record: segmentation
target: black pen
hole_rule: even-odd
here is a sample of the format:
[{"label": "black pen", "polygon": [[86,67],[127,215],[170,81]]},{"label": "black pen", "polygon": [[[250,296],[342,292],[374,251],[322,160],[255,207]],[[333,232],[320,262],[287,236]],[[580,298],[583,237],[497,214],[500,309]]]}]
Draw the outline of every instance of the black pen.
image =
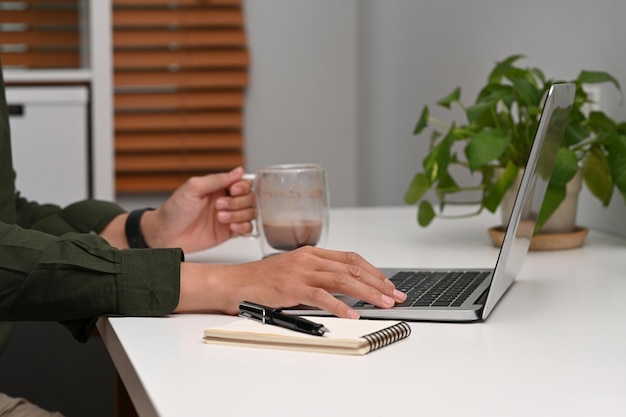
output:
[{"label": "black pen", "polygon": [[316,336],[322,336],[329,330],[322,325],[295,315],[284,314],[281,310],[256,304],[250,302],[244,301],[239,304],[240,311],[239,316],[253,319],[265,324],[271,324],[280,327]]}]

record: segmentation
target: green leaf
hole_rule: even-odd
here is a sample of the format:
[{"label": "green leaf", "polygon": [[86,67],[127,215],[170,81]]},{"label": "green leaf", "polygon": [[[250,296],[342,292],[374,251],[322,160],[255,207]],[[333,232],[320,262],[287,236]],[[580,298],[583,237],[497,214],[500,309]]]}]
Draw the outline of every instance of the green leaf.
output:
[{"label": "green leaf", "polygon": [[499,158],[506,149],[509,143],[509,138],[504,133],[497,129],[488,129],[480,132],[473,137],[465,149],[465,151],[468,161],[470,170],[475,171],[488,163]]},{"label": "green leaf", "polygon": [[621,136],[613,135],[609,138],[608,153],[608,161],[614,183],[620,192],[624,197],[626,202],[626,136]]},{"label": "green leaf", "polygon": [[541,85],[545,85],[547,84],[545,75],[544,74],[542,70],[538,68],[532,68],[530,71],[533,76],[540,81]]},{"label": "green leaf", "polygon": [[451,156],[451,147],[455,125],[453,124],[448,134],[439,144],[432,148],[431,152],[426,156],[423,162],[424,170],[429,184],[433,184],[447,174],[447,169]]},{"label": "green leaf", "polygon": [[511,102],[515,98],[514,91],[513,87],[509,85],[493,84],[489,84],[480,91],[474,104],[475,105],[483,103],[487,103],[491,106],[496,106],[497,102],[501,101],[508,105],[507,103]]},{"label": "green leaf", "polygon": [[611,199],[613,190],[613,184],[609,165],[607,157],[600,149],[594,148],[589,155],[583,162],[583,170],[584,182],[591,193],[595,196],[606,206],[608,205]]},{"label": "green leaf", "polygon": [[568,147],[579,143],[588,138],[590,134],[590,130],[586,127],[578,123],[572,123],[571,120],[566,127],[563,142],[564,146]]},{"label": "green leaf", "polygon": [[527,107],[527,111],[530,116],[537,116],[542,112],[542,108],[538,106],[534,105],[528,105]]},{"label": "green leaf", "polygon": [[454,91],[444,98],[437,102],[440,106],[450,109],[451,108],[451,104],[455,102],[460,102],[461,91],[460,87],[457,87]]},{"label": "green leaf", "polygon": [[566,148],[559,148],[550,180],[550,184],[560,186],[566,186],[569,181],[575,176],[579,169],[577,158],[575,152]]},{"label": "green leaf", "polygon": [[429,115],[429,111],[428,106],[424,106],[422,112],[415,128],[413,134],[416,135],[420,134],[428,124]]},{"label": "green leaf", "polygon": [[621,91],[620,85],[617,79],[605,72],[597,71],[590,71],[584,70],[580,72],[580,73],[576,81],[581,84],[589,84],[609,82],[613,84],[617,89]]},{"label": "green leaf", "polygon": [[490,74],[488,78],[489,83],[500,83],[507,69],[518,60],[523,58],[526,56],[517,54],[519,55],[513,55],[508,57],[501,62],[497,63],[495,68]]},{"label": "green leaf", "polygon": [[589,114],[588,121],[588,125],[591,130],[595,132],[613,132],[616,127],[616,123],[611,119],[603,112],[594,111]]},{"label": "green leaf", "polygon": [[490,212],[494,213],[497,209],[507,191],[516,179],[519,169],[516,165],[509,161],[503,173],[497,178],[495,182],[490,188],[483,200],[484,205]]},{"label": "green leaf", "polygon": [[419,226],[426,227],[431,223],[435,216],[435,212],[432,206],[428,201],[425,200],[420,203],[418,210],[418,214],[417,218]]},{"label": "green leaf", "polygon": [[549,219],[566,197],[566,185],[557,185],[549,184],[547,188],[543,203],[538,216],[535,228],[535,233],[540,230],[543,225]]},{"label": "green leaf", "polygon": [[497,127],[497,112],[498,104],[503,103],[510,111],[510,105],[515,99],[514,91],[512,86],[508,85],[492,84],[487,84],[479,93],[475,103],[466,109],[466,115],[470,124],[475,124],[481,127]]},{"label": "green leaf", "polygon": [[471,106],[466,109],[466,114],[469,122],[472,123],[476,122],[482,115],[492,107],[496,104],[492,102],[481,102]]},{"label": "green leaf", "polygon": [[407,204],[416,204],[423,196],[427,192],[430,187],[430,185],[425,174],[423,173],[417,173],[414,177],[408,189],[405,194],[404,199]]},{"label": "green leaf", "polygon": [[515,87],[517,93],[521,99],[525,104],[529,106],[533,106],[537,107],[541,99],[541,90],[535,86],[524,77],[519,77],[510,77],[511,81]]}]

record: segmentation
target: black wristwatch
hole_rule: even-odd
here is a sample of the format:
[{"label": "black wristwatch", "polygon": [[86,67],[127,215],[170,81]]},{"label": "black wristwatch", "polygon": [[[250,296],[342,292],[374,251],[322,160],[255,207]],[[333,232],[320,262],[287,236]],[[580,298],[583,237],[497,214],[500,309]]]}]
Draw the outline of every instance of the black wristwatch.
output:
[{"label": "black wristwatch", "polygon": [[126,219],[125,228],[126,237],[130,248],[149,248],[145,241],[140,225],[141,219],[145,211],[155,210],[151,208],[145,208],[131,211]]}]

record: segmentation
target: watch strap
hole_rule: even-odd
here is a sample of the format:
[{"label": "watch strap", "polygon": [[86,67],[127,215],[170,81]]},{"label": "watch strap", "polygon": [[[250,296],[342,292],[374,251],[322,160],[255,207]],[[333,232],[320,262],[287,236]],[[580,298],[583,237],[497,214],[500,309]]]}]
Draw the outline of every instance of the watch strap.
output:
[{"label": "watch strap", "polygon": [[144,236],[141,230],[141,219],[145,211],[155,210],[151,208],[144,208],[131,211],[128,215],[125,225],[125,231],[127,240],[130,248],[149,248],[145,241]]}]

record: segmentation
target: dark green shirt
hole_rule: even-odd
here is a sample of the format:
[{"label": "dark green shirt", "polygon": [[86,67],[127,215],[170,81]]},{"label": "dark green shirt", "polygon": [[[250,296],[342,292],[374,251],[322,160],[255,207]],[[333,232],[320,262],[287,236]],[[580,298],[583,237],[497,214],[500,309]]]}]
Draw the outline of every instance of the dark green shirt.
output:
[{"label": "dark green shirt", "polygon": [[[82,201],[64,208],[49,204],[39,204],[21,197],[15,189],[15,173],[12,165],[9,124],[3,77],[0,70],[0,353],[8,335],[8,322],[21,320],[58,321],[65,325],[79,341],[86,341],[98,317],[104,315],[122,315],[145,316],[169,314],[178,305],[180,264],[182,255],[181,249],[145,249],[117,250],[97,235],[113,218],[124,211],[113,203],[91,200]],[[59,158],[63,155],[51,155]]]}]

